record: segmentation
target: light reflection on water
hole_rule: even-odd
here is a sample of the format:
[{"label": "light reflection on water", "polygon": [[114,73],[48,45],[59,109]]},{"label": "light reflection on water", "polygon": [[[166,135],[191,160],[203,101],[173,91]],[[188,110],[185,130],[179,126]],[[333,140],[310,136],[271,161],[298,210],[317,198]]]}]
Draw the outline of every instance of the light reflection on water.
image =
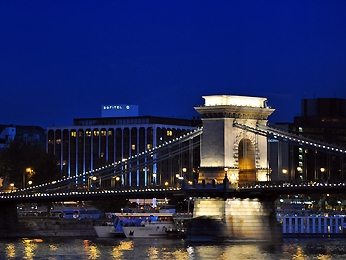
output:
[{"label": "light reflection on water", "polygon": [[95,238],[91,239],[67,238],[44,238],[42,239],[14,239],[0,240],[0,259],[26,259],[30,260],[43,259],[53,260],[70,259],[134,259],[163,260],[167,259],[182,260],[203,260],[210,259],[217,260],[240,259],[271,259],[280,260],[293,259],[297,260],[316,259],[322,260],[337,259],[346,259],[346,238],[334,239],[296,239],[286,240],[282,243],[273,244],[263,243],[229,243],[207,244],[188,243],[180,239],[158,239],[154,238],[150,239],[120,239],[118,238],[106,239]]}]

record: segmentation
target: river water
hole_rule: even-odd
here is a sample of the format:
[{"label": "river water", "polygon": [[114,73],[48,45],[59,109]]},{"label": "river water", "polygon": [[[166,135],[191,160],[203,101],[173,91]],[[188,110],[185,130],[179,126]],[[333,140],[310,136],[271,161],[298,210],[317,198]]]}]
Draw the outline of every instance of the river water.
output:
[{"label": "river water", "polygon": [[223,260],[230,259],[234,260],[257,259],[271,259],[275,260],[294,259],[346,259],[346,239],[287,239],[280,243],[273,244],[265,243],[217,243],[211,244],[189,243],[181,239],[172,239],[168,238],[158,239],[138,239],[116,238],[108,239],[94,238],[90,239],[74,238],[43,238],[41,239],[4,239],[0,240],[0,259],[29,259],[60,260],[71,259],[75,260],[82,259],[103,259],[107,260],[111,259],[158,260],[168,259],[185,260]]}]

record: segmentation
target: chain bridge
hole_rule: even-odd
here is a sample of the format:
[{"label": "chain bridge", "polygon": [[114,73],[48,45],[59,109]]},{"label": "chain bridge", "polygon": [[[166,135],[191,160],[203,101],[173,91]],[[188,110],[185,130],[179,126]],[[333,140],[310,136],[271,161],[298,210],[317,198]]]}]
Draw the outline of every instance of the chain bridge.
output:
[{"label": "chain bridge", "polygon": [[[201,136],[204,128],[200,128],[177,139],[121,161],[104,166],[97,169],[74,176],[53,181],[14,191],[4,192],[0,195],[0,201],[13,201],[17,203],[44,201],[55,201],[86,200],[96,198],[104,199],[110,196],[118,196],[132,198],[136,198],[140,197],[151,198],[155,197],[162,198],[173,196],[179,196],[195,194],[196,196],[206,194],[214,197],[226,192],[229,197],[242,197],[257,194],[266,195],[281,194],[321,192],[339,192],[344,189],[345,183],[304,182],[298,183],[296,181],[288,182],[270,182],[264,181],[242,182],[238,182],[236,187],[228,180],[226,187],[224,183],[224,174],[221,182],[212,184],[212,181],[203,185],[202,180],[199,182],[195,181],[189,183],[184,180],[184,185],[180,183],[173,185],[136,186],[130,187],[117,185],[117,181],[134,172],[139,169],[166,159],[172,156],[201,145]],[[346,149],[341,147],[310,139],[277,129],[273,126],[249,126],[244,124],[240,124],[234,121],[233,126],[243,130],[267,137],[273,137],[281,140],[284,142],[290,142],[325,152],[328,152],[342,156],[346,156]],[[79,186],[78,184],[92,181],[93,176],[97,176],[98,180],[101,180],[101,186],[94,188]],[[181,147],[178,149],[174,148],[177,146]],[[107,187],[106,184],[112,184]]]},{"label": "chain bridge", "polygon": [[[278,196],[286,194],[319,193],[337,193],[346,191],[346,184],[342,182],[333,182],[292,180],[276,182],[272,182],[268,180],[269,167],[268,163],[267,138],[274,138],[281,142],[286,142],[342,157],[346,157],[346,148],[314,140],[281,130],[267,123],[268,116],[275,110],[266,106],[265,98],[230,96],[204,96],[205,102],[204,106],[194,108],[201,114],[203,126],[180,137],[143,152],[117,162],[87,172],[22,189],[0,193],[0,201],[4,209],[2,224],[9,219],[6,215],[14,211],[14,205],[19,203],[52,201],[93,200],[121,197],[128,198],[164,198],[178,196],[194,198],[195,202],[194,216],[211,215],[227,216],[231,214],[243,214],[229,212],[237,212],[240,198],[243,205],[250,198],[250,207],[262,208],[262,213],[250,224],[263,222],[263,214],[269,216],[266,221],[272,219],[273,202]],[[144,186],[140,181],[140,172],[156,165],[161,161],[168,160],[184,152],[191,152],[199,148],[201,161],[197,177],[191,180],[176,177],[171,172],[171,182],[159,182],[159,169],[153,174],[151,184]],[[250,232],[245,235],[261,237],[268,235],[263,230],[255,235]],[[126,185],[128,179],[133,180],[131,186]]]}]

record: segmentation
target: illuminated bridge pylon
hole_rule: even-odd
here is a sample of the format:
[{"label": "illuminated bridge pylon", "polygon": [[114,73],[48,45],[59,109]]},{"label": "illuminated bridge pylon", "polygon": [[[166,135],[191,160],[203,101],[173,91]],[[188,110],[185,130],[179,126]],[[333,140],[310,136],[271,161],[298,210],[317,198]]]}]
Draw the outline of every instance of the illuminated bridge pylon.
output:
[{"label": "illuminated bridge pylon", "polygon": [[201,145],[201,162],[199,174],[199,182],[205,181],[210,182],[215,179],[218,182],[222,182],[226,175],[231,183],[238,183],[260,181],[267,181],[269,174],[269,164],[267,156],[267,137],[234,126],[233,123],[236,120],[242,124],[255,127],[257,125],[266,125],[268,118],[275,110],[266,106],[266,98],[239,96],[216,95],[212,96],[203,96],[206,105],[194,108],[201,115],[203,126],[203,131]]}]

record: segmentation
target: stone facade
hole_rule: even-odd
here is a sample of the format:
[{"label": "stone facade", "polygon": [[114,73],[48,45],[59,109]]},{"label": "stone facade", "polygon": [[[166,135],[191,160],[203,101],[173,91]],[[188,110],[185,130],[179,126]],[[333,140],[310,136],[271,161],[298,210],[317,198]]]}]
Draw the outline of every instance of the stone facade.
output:
[{"label": "stone facade", "polygon": [[221,96],[204,96],[205,102],[205,106],[195,107],[196,111],[201,114],[203,125],[203,130],[201,146],[201,160],[199,174],[199,183],[204,179],[209,182],[213,179],[220,181],[223,179],[226,173],[231,183],[242,182],[263,181],[267,181],[269,171],[267,153],[267,138],[234,126],[234,122],[254,127],[259,124],[266,125],[268,116],[275,110],[265,106],[265,98],[231,96],[219,95]]}]

